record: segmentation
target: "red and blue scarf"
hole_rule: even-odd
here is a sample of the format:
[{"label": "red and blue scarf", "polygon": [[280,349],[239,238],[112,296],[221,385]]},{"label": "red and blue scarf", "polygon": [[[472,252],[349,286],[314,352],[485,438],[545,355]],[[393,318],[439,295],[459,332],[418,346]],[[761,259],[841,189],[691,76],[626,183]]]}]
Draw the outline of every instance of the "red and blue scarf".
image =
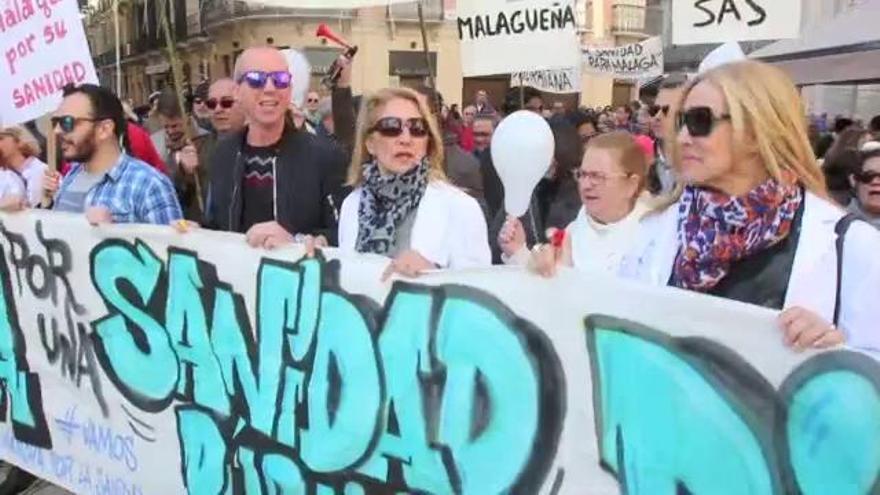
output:
[{"label": "red and blue scarf", "polygon": [[679,204],[679,238],[680,246],[670,282],[672,286],[700,292],[707,292],[716,286],[728,273],[733,263],[775,245],[785,239],[790,233],[794,219],[803,200],[803,192],[798,184],[787,185],[770,179],[743,196],[734,197],[720,192],[695,186],[686,186]]}]

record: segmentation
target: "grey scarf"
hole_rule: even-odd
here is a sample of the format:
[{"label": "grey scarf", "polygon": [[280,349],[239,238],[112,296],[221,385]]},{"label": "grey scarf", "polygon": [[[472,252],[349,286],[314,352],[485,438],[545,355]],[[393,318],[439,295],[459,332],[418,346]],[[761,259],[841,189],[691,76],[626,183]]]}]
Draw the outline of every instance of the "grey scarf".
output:
[{"label": "grey scarf", "polygon": [[376,162],[371,162],[364,165],[364,176],[358,213],[358,233],[356,245],[357,252],[387,255],[394,249],[398,228],[404,219],[417,209],[428,183],[428,159],[423,159],[421,163],[408,172],[398,175],[392,174],[382,175]]}]

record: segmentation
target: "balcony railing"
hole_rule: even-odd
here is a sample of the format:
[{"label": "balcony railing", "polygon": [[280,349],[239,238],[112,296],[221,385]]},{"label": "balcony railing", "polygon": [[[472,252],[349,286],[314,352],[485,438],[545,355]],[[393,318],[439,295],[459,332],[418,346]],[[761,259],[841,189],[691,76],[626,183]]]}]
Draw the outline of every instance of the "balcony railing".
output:
[{"label": "balcony railing", "polygon": [[664,34],[665,13],[663,7],[658,5],[654,5],[646,7],[645,12],[645,18],[644,31],[647,36],[663,36]]},{"label": "balcony railing", "polygon": [[239,20],[250,17],[291,17],[314,18],[329,18],[333,19],[344,18],[353,18],[355,11],[348,9],[312,9],[279,7],[238,0],[202,0],[202,6],[203,16],[201,20],[205,29],[216,25],[234,20]]},{"label": "balcony railing", "polygon": [[646,17],[646,10],[643,2],[638,3],[631,1],[620,1],[612,6],[612,32],[615,34],[624,34],[628,35],[632,34],[639,35],[643,35],[645,31]]},{"label": "balcony railing", "polygon": [[577,12],[576,10],[577,20],[577,29],[580,34],[591,33],[593,30],[593,0],[585,0],[576,4]]}]

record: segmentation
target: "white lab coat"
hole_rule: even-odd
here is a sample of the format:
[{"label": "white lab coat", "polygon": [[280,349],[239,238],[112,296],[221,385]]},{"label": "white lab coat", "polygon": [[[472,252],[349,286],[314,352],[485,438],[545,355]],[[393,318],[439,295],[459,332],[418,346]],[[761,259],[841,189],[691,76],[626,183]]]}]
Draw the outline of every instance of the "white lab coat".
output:
[{"label": "white lab coat", "polygon": [[[443,181],[432,181],[428,185],[417,210],[410,238],[410,248],[441,268],[458,269],[478,267],[486,267],[491,265],[491,254],[488,241],[488,231],[484,215],[478,203],[463,191]],[[358,233],[358,213],[361,196],[361,188],[357,188],[343,201],[339,221],[339,246],[342,251],[355,252]]]},{"label": "white lab coat", "polygon": [[[837,280],[836,224],[846,214],[843,209],[810,193],[806,194],[800,235],[784,304],[785,308],[799,306],[814,312],[830,323],[833,319]],[[846,235],[841,286],[841,302],[839,328],[847,335],[847,344],[853,347],[876,352],[880,350],[880,247],[880,232],[864,222],[854,222]],[[634,248],[623,260],[620,275],[663,287],[668,283],[679,247],[678,230],[678,217],[679,205],[675,204],[663,211],[645,218],[641,235]]]}]

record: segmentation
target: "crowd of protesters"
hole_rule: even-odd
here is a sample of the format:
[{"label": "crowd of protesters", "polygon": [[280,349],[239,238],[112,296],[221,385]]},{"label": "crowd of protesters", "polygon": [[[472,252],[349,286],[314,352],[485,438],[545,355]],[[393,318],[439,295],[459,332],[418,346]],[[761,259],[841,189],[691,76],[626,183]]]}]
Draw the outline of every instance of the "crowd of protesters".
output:
[{"label": "crowd of protesters", "polygon": [[[782,72],[757,62],[734,62],[693,77],[666,77],[651,102],[595,109],[568,109],[559,100],[547,105],[539,91],[513,88],[497,109],[482,89],[461,107],[447,104],[432,88],[387,88],[359,98],[351,93],[352,61],[340,57],[341,75],[327,96],[309,91],[301,109],[292,104],[292,78],[286,59],[273,47],[246,49],[236,61],[233,77],[200,84],[184,104],[172,90],[151,95],[149,109],[132,110],[107,89],[89,85],[69,87],[50,121],[62,154],[59,170],[46,166],[40,138],[19,125],[0,130],[0,207],[8,211],[38,207],[85,214],[91,223],[114,222],[166,224],[183,233],[197,227],[240,233],[251,247],[270,249],[294,243],[388,256],[390,272],[412,277],[427,270],[484,267],[493,264],[522,265],[550,277],[563,265],[588,273],[595,271],[727,298],[781,310],[780,325],[787,343],[796,348],[833,346],[842,342],[880,351],[880,336],[869,308],[880,290],[879,232],[871,227],[880,225],[880,117],[864,128],[852,120],[805,117],[797,90]],[[555,154],[524,215],[516,219],[504,211],[504,187],[492,161],[492,135],[500,121],[519,109],[544,115],[555,139]]]},{"label": "crowd of protesters", "polygon": [[[133,110],[108,89],[88,84],[68,87],[50,123],[60,151],[58,166],[46,166],[45,138],[31,125],[0,128],[0,209],[11,213],[32,207],[85,215],[90,223],[139,223],[167,225],[180,235],[201,228],[240,233],[253,248],[271,249],[295,243],[389,257],[387,275],[415,277],[428,270],[481,268],[496,264],[520,265],[550,278],[562,267],[678,288],[779,310],[780,339],[796,350],[844,344],[880,352],[880,331],[873,310],[880,287],[880,179],[880,116],[866,127],[848,118],[806,117],[796,88],[782,71],[754,61],[731,62],[693,77],[666,76],[652,102],[594,109],[568,109],[558,100],[548,106],[537,90],[513,88],[496,109],[483,89],[461,107],[445,105],[441,94],[430,88],[387,88],[359,98],[351,93],[352,61],[340,57],[341,75],[327,97],[309,91],[301,108],[291,104],[293,77],[284,56],[272,47],[246,49],[236,61],[233,77],[200,84],[184,102],[170,89],[151,95],[149,107]],[[504,187],[492,161],[492,137],[500,121],[520,109],[544,115],[556,141],[553,159],[533,194],[527,212],[517,219],[504,211]]]}]

